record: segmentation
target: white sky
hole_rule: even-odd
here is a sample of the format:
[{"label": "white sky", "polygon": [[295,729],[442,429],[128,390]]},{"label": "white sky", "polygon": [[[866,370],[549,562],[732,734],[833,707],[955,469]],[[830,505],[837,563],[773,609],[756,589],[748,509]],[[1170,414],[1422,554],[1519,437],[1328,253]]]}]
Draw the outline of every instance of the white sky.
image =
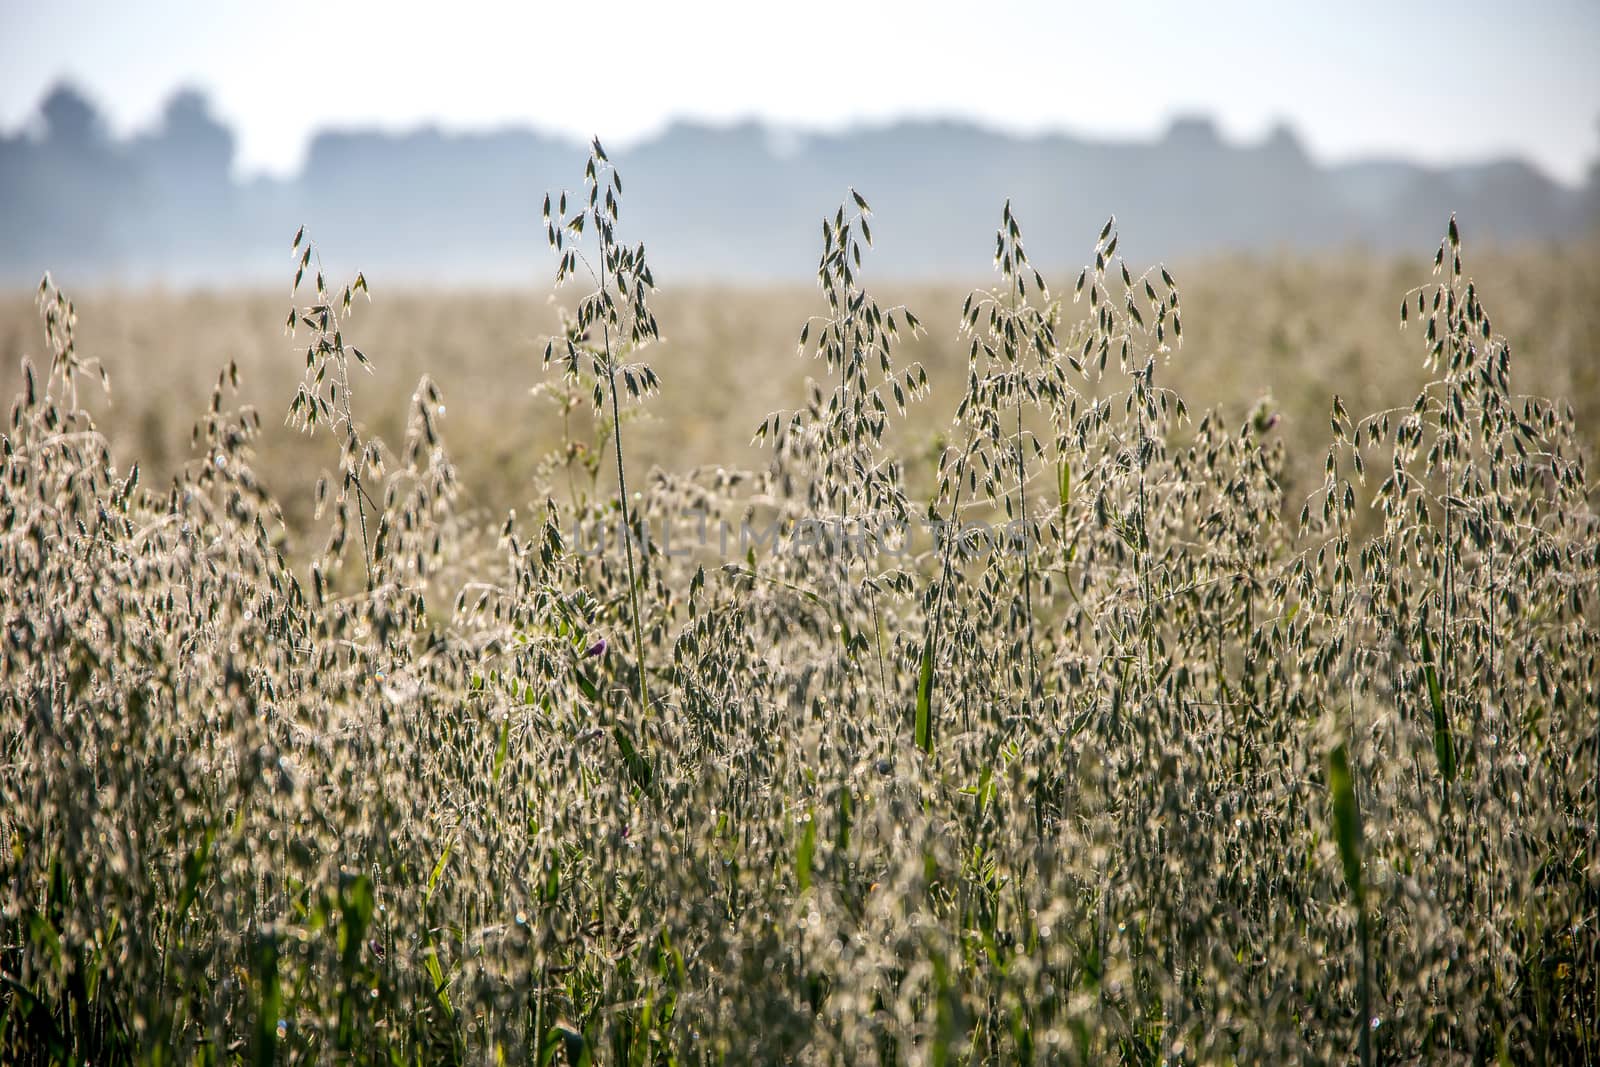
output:
[{"label": "white sky", "polygon": [[1231,138],[1257,137],[1275,120],[1288,120],[1324,161],[1388,153],[1433,162],[1472,161],[1503,154],[1525,155],[1558,178],[1577,182],[1600,149],[1600,0],[1454,0],[1446,4],[1247,2],[1224,0],[882,2],[813,0],[801,3],[574,0],[566,4],[308,2],[0,0],[0,130],[22,127],[51,83],[68,77],[90,93],[121,134],[154,122],[166,97],[180,84],[203,88],[239,137],[241,172],[285,174],[298,168],[309,133],[327,126],[379,125],[399,129],[429,122],[473,129],[515,123],[621,144],[656,131],[673,118],[724,120],[753,117],[814,129],[911,116],[963,116],[1015,131],[1061,130],[1111,137],[1149,137],[1179,113],[1209,112]]}]

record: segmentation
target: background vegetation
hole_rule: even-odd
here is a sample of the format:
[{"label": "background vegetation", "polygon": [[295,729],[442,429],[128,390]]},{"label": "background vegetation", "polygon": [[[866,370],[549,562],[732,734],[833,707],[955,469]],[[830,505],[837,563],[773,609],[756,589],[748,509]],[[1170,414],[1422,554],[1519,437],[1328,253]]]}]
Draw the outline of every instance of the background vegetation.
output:
[{"label": "background vegetation", "polygon": [[[1188,307],[1182,353],[1164,369],[1165,380],[1197,409],[1215,407],[1240,420],[1265,398],[1282,417],[1274,429],[1301,493],[1320,483],[1329,400],[1338,391],[1354,409],[1376,410],[1416,391],[1428,375],[1395,322],[1397,297],[1429,273],[1426,249],[1412,258],[1341,255],[1208,258],[1171,264]],[[110,393],[87,389],[81,399],[122,464],[138,459],[147,479],[166,480],[190,458],[193,415],[207,405],[217,369],[231,360],[240,370],[238,400],[264,414],[253,463],[286,514],[297,553],[312,535],[306,473],[329,465],[325,443],[300,435],[278,417],[301,374],[304,350],[282,332],[285,304],[281,292],[222,290],[99,290],[76,294],[78,347],[103,361],[114,381]],[[448,399],[440,427],[448,434],[463,507],[498,515],[543,499],[538,464],[562,442],[562,421],[549,403],[529,395],[546,380],[541,361],[546,338],[559,329],[559,300],[546,289],[392,290],[375,279],[381,298],[362,304],[354,335],[375,360],[358,378],[360,421],[388,441],[402,436],[411,392],[426,373]],[[663,277],[664,290],[652,298],[663,330],[651,360],[663,369],[660,396],[632,414],[645,464],[683,473],[707,463],[746,468],[764,461],[751,440],[752,418],[795,403],[819,368],[793,355],[796,326],[819,307],[814,287],[681,286]],[[1496,327],[1516,342],[1519,377],[1574,406],[1580,435],[1591,448],[1600,443],[1600,369],[1591,341],[1600,327],[1600,243],[1586,239],[1538,247],[1474,248],[1469,266],[1497,309]],[[907,474],[924,489],[931,486],[931,447],[948,429],[966,372],[967,348],[951,326],[970,287],[984,283],[981,246],[970,284],[886,284],[878,289],[886,302],[907,305],[927,320],[927,331],[902,340],[904,357],[928,368],[930,395],[912,419],[888,427],[897,448],[914,457]],[[39,317],[33,292],[0,293],[0,392],[15,395],[24,355],[39,360]],[[592,446],[587,409],[574,411],[575,437]],[[1069,292],[1077,274],[1047,275],[1053,287]],[[614,486],[614,472],[600,470],[601,487]],[[1129,249],[1141,259],[1159,250]]]}]

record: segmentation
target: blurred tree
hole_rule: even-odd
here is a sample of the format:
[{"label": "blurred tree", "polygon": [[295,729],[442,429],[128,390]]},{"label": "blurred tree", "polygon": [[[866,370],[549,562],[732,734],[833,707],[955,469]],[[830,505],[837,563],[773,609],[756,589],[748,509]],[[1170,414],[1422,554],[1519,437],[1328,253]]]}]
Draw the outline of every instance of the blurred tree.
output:
[{"label": "blurred tree", "polygon": [[93,104],[77,89],[69,84],[62,83],[53,88],[40,104],[39,113],[43,123],[46,143],[51,147],[79,151],[103,150],[107,140],[104,122]]},{"label": "blurred tree", "polygon": [[208,98],[198,90],[184,89],[171,96],[164,110],[161,126],[156,137],[144,140],[160,149],[149,162],[164,170],[204,176],[208,181],[217,176],[227,181],[232,164],[235,146],[233,132],[213,116]]}]

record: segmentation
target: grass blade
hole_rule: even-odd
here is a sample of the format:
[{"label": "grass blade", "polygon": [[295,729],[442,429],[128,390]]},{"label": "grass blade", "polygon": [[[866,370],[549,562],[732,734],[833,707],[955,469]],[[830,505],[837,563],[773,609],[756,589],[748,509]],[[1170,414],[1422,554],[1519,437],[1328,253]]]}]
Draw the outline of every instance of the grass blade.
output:
[{"label": "grass blade", "polygon": [[1354,901],[1359,908],[1365,898],[1362,877],[1362,822],[1345,744],[1339,744],[1329,755],[1329,788],[1332,802],[1335,836],[1343,866],[1344,876]]},{"label": "grass blade", "polygon": [[920,663],[914,726],[915,743],[924,752],[931,755],[933,750],[932,731],[931,700],[934,675],[934,649],[931,634],[925,644]]},{"label": "grass blade", "polygon": [[1422,635],[1422,646],[1425,681],[1432,712],[1434,729],[1434,745],[1442,777],[1446,783],[1453,781],[1457,770],[1455,749],[1438,672],[1428,634],[1424,631]]}]

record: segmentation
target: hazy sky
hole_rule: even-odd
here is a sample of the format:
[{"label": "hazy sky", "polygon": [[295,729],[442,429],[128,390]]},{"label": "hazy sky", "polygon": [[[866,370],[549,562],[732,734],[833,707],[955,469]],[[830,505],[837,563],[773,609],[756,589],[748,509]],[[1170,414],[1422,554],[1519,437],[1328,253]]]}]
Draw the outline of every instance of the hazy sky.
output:
[{"label": "hazy sky", "polygon": [[299,166],[308,134],[324,126],[441,124],[477,128],[517,123],[624,144],[680,117],[719,120],[754,117],[826,129],[908,115],[969,117],[1016,131],[1056,129],[1112,137],[1150,137],[1178,113],[1209,112],[1230,137],[1258,137],[1276,120],[1292,122],[1319,159],[1394,153],[1428,161],[1464,161],[1511,153],[1528,157],[1559,178],[1577,182],[1600,148],[1600,0],[1456,1],[1443,5],[1163,0],[917,2],[687,3],[674,0],[575,0],[566,4],[287,2],[159,0],[152,3],[0,0],[0,129],[23,125],[50,84],[68,77],[90,92],[120,134],[152,123],[174,87],[200,86],[239,135],[240,170],[283,174]]}]

